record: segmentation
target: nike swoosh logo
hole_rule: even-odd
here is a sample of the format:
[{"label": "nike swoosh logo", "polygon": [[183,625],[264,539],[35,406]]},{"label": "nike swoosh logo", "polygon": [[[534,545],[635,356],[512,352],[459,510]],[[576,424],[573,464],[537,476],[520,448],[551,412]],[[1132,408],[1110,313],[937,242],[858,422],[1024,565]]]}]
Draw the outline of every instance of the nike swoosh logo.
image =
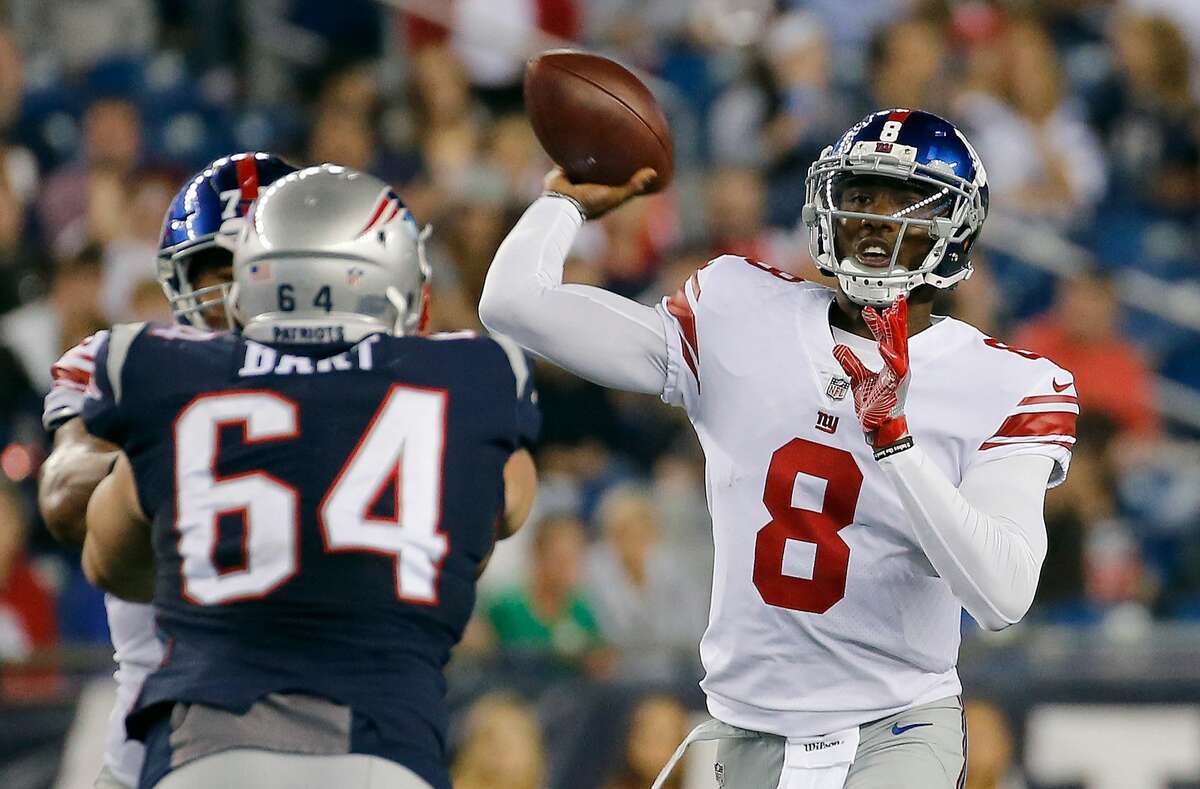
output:
[{"label": "nike swoosh logo", "polygon": [[1056,379],[1052,381],[1052,386],[1057,393],[1061,393],[1065,391],[1070,388],[1073,384],[1073,382],[1069,382],[1065,384],[1059,384]]},{"label": "nike swoosh logo", "polygon": [[899,735],[912,729],[927,726],[932,726],[932,723],[919,723],[902,726],[898,723],[894,723],[891,729],[892,735]]}]

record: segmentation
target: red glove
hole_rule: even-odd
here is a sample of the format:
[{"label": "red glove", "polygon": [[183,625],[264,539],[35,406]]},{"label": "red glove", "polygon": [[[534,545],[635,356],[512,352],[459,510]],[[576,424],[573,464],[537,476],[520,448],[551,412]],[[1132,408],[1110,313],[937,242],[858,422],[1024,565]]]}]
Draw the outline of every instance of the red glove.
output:
[{"label": "red glove", "polygon": [[833,350],[833,354],[851,380],[856,412],[870,444],[876,449],[876,460],[912,446],[903,410],[909,379],[909,363],[906,298],[902,295],[895,303],[883,311],[882,316],[871,306],[863,308],[863,318],[877,341],[884,366],[879,372],[871,372],[847,345],[839,344]]},{"label": "red glove", "polygon": [[53,385],[44,402],[43,423],[47,430],[53,430],[70,419],[80,415],[86,392],[91,385],[95,369],[95,354],[110,332],[104,330],[92,335],[64,353],[51,369]]}]

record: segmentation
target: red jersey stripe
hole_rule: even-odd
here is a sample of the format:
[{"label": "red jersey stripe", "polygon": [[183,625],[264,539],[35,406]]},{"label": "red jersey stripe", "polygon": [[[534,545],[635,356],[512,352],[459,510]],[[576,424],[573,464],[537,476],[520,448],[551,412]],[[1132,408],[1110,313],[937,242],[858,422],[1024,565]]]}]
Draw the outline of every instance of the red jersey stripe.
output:
[{"label": "red jersey stripe", "polygon": [[685,360],[698,381],[698,363],[699,359],[697,330],[694,312],[685,292],[686,282],[667,302],[667,310],[675,319],[679,327]]},{"label": "red jersey stripe", "polygon": [[1044,395],[1040,396],[1034,396],[1025,398],[1019,402],[1019,406],[1054,403],[1062,403],[1077,404],[1077,397],[1069,395]]},{"label": "red jersey stripe", "polygon": [[681,331],[680,334],[684,359],[691,371],[699,386],[698,367],[698,363],[686,341]]},{"label": "red jersey stripe", "polygon": [[696,301],[699,301],[701,294],[701,287],[699,277],[699,269],[693,273],[689,280],[693,286],[694,293]]},{"label": "red jersey stripe", "polygon": [[1074,436],[1077,417],[1075,413],[1061,411],[1014,414],[1005,420],[993,437]]},{"label": "red jersey stripe", "polygon": [[791,282],[800,282],[805,281],[801,277],[788,273],[757,260],[743,257],[742,259],[747,263],[755,267],[767,272],[780,279]]},{"label": "red jersey stripe", "polygon": [[1069,449],[1073,449],[1073,444],[1066,442],[1057,440],[1037,439],[1030,438],[1030,440],[1018,442],[986,442],[981,445],[979,449],[984,450],[1001,447],[1005,447],[1020,446],[1030,444],[1044,444],[1060,446]]},{"label": "red jersey stripe", "polygon": [[667,305],[668,311],[677,321],[680,326],[680,331],[685,343],[698,358],[698,342],[694,312],[683,288],[680,288],[668,301]]}]

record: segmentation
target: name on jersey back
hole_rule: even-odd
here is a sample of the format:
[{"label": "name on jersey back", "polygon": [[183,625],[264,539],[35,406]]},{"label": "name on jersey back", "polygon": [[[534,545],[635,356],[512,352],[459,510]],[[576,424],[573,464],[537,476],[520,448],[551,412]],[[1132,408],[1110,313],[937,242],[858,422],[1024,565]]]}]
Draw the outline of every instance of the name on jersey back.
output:
[{"label": "name on jersey back", "polygon": [[342,353],[323,358],[315,359],[309,356],[283,353],[274,348],[251,341],[246,341],[243,362],[237,373],[242,378],[270,375],[308,375],[357,370],[371,370],[373,366],[372,346],[379,340],[378,335],[372,335]]}]

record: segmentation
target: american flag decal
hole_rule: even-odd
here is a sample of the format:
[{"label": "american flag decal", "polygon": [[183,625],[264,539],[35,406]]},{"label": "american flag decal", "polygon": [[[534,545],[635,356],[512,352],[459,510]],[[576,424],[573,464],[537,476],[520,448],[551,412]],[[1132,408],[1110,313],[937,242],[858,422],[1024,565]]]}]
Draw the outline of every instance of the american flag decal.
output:
[{"label": "american flag decal", "polygon": [[258,262],[250,265],[248,271],[250,279],[254,281],[269,281],[272,277],[271,266],[269,262]]}]

